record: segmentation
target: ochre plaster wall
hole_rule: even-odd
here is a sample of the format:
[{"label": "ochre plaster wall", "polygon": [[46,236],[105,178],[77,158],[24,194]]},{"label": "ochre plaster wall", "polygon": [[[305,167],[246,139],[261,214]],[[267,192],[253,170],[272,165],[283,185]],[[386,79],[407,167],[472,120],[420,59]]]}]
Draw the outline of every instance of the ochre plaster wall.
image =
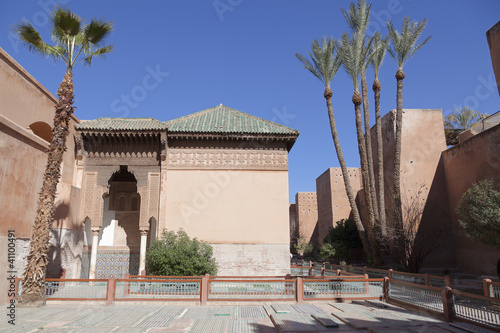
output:
[{"label": "ochre plaster wall", "polygon": [[182,228],[191,236],[210,243],[235,243],[254,244],[258,243],[279,244],[289,244],[289,234],[288,171],[256,171],[244,170],[238,171],[212,170],[168,170],[166,186],[166,221],[159,220],[160,232],[164,228],[175,230]]},{"label": "ochre plaster wall", "polygon": [[496,271],[496,263],[500,256],[500,250],[473,241],[465,236],[464,232],[458,224],[455,211],[463,194],[474,183],[487,178],[492,179],[498,184],[500,180],[500,124],[473,137],[466,141],[447,150],[442,154],[449,200],[449,207],[452,218],[452,231],[456,252],[457,263],[461,269],[467,271],[494,275]]}]

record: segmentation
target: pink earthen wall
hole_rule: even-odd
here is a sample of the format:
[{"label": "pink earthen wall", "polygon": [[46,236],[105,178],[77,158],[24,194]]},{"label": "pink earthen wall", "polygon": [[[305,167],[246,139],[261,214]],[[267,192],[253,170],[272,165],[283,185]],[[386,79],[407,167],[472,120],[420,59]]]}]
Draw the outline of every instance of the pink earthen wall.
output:
[{"label": "pink earthen wall", "polygon": [[500,257],[500,250],[473,241],[465,236],[463,231],[457,222],[458,218],[455,212],[461,197],[473,183],[488,178],[493,179],[496,183],[500,182],[500,124],[477,135],[443,152],[443,162],[446,178],[450,214],[452,218],[451,230],[454,242],[457,263],[460,268],[466,271],[475,272],[483,274],[495,274],[497,261]]},{"label": "pink earthen wall", "polygon": [[[427,264],[431,266],[433,262],[438,265],[453,266],[454,262],[454,256],[449,239],[446,235],[449,228],[449,221],[444,180],[444,174],[439,167],[441,152],[446,149],[442,113],[441,109],[404,109],[403,115],[401,166],[401,192],[403,211],[407,212],[404,217],[405,222],[418,216],[420,224],[417,241],[426,239],[422,245],[427,249],[433,249],[433,253],[428,256]],[[389,231],[393,228],[394,217],[393,212],[394,203],[393,198],[394,184],[395,124],[395,109],[382,118],[384,177],[386,214]],[[372,139],[373,144],[375,175],[378,171],[378,157],[376,141]],[[371,131],[372,138],[375,138],[375,127]]]},{"label": "pink earthen wall", "polygon": [[497,83],[497,85],[500,95],[500,84],[498,84],[500,77],[500,21],[487,31],[486,35],[490,51],[491,60]]},{"label": "pink earthen wall", "polygon": [[[316,179],[316,185],[318,201],[318,238],[322,241],[330,229],[335,226],[336,222],[342,219],[349,219],[351,210],[345,189],[341,168],[330,168]],[[354,194],[358,196],[358,207],[364,207],[363,204],[359,205],[362,200],[362,195],[358,194],[362,188],[360,168],[348,168],[348,172]]]},{"label": "pink earthen wall", "polygon": [[319,235],[315,231],[317,227],[318,218],[318,214],[317,197],[315,192],[298,192],[295,197],[296,214],[295,214],[297,221],[297,237],[302,238],[317,245],[323,240],[318,238]]},{"label": "pink earthen wall", "polygon": [[6,235],[8,230],[15,230],[16,238],[29,238],[31,234],[31,227],[35,217],[38,195],[42,182],[43,173],[38,171],[44,169],[47,158],[45,151],[48,147],[48,143],[31,133],[23,129],[0,114],[0,198],[0,222],[0,235]]}]

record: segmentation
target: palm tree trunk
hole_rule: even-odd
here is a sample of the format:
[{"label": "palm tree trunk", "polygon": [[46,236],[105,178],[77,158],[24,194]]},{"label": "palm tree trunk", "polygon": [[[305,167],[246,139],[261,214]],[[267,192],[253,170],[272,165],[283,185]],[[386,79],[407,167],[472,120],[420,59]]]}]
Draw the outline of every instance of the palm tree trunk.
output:
[{"label": "palm tree trunk", "polygon": [[370,190],[368,166],[366,152],[365,139],[363,131],[363,126],[361,114],[361,107],[362,99],[361,94],[357,91],[355,91],[352,100],[355,107],[355,118],[358,142],[358,148],[360,157],[362,177],[365,196],[365,201],[368,218],[368,235],[374,260],[377,265],[381,264],[381,260],[375,239],[374,228],[374,217]]},{"label": "palm tree trunk", "polygon": [[43,305],[45,302],[45,284],[46,268],[48,261],[48,254],[50,247],[50,227],[53,220],[56,192],[61,173],[61,166],[63,155],[66,150],[66,142],[70,117],[73,112],[73,90],[72,69],[68,68],[63,80],[58,89],[58,95],[59,99],[56,105],[54,121],[53,136],[49,148],[46,168],[44,174],[42,188],[39,196],[39,200],[30,243],[30,249],[27,259],[27,264],[23,275],[22,286],[22,293],[20,297],[20,303],[28,304]]},{"label": "palm tree trunk", "polygon": [[387,229],[385,209],[385,191],[384,174],[383,151],[382,129],[381,126],[380,101],[380,94],[381,86],[379,81],[376,76],[372,88],[374,92],[375,106],[376,127],[378,166],[378,203],[379,217],[382,241],[385,245],[387,234]]},{"label": "palm tree trunk", "polygon": [[332,136],[338,159],[341,166],[342,173],[347,196],[349,201],[355,223],[363,245],[364,250],[368,258],[372,257],[371,249],[367,234],[361,220],[357,206],[355,201],[355,197],[351,186],[347,168],[338,136],[331,98],[333,94],[329,86],[325,88],[324,96],[326,100]]},{"label": "palm tree trunk", "polygon": [[364,119],[365,133],[365,138],[367,158],[368,165],[367,163],[368,170],[370,191],[371,206],[373,210],[374,218],[376,222],[377,228],[379,223],[379,214],[376,194],[375,185],[375,179],[373,163],[373,158],[371,138],[371,129],[370,122],[369,105],[367,88],[366,71],[363,70],[361,74],[361,82],[363,102]]},{"label": "palm tree trunk", "polygon": [[[403,80],[405,76],[403,71],[400,67],[396,73],[397,85],[397,99],[396,122],[395,147],[394,168],[394,191],[393,195],[394,199],[394,226],[396,231],[396,235],[400,234],[403,228],[402,213],[401,190],[400,176],[401,174],[401,158],[402,136],[403,97]],[[400,245],[398,240],[396,244]]]}]

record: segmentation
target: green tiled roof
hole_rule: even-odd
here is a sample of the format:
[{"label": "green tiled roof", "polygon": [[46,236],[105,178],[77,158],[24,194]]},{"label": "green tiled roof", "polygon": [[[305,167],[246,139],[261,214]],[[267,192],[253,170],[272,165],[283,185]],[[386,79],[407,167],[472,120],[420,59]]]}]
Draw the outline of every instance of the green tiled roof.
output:
[{"label": "green tiled roof", "polygon": [[98,119],[82,122],[76,125],[75,128],[79,130],[87,130],[110,131],[139,131],[164,130],[167,128],[165,124],[153,118],[98,118]]},{"label": "green tiled roof", "polygon": [[229,133],[252,134],[275,134],[298,135],[300,131],[248,114],[225,106],[221,105],[182,117],[164,122],[167,127],[169,132],[196,133]]}]

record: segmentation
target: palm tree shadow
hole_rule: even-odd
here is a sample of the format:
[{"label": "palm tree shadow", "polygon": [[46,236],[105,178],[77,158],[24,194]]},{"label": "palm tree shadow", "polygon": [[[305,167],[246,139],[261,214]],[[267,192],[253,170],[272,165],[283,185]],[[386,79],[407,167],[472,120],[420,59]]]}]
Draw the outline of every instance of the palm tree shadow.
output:
[{"label": "palm tree shadow", "polygon": [[62,254],[64,239],[63,230],[66,230],[63,227],[64,222],[68,217],[70,212],[70,208],[68,204],[63,202],[57,205],[54,214],[54,220],[57,226],[56,231],[51,230],[52,239],[51,244],[48,255],[48,261],[46,273],[46,278],[60,278],[62,273]]}]

